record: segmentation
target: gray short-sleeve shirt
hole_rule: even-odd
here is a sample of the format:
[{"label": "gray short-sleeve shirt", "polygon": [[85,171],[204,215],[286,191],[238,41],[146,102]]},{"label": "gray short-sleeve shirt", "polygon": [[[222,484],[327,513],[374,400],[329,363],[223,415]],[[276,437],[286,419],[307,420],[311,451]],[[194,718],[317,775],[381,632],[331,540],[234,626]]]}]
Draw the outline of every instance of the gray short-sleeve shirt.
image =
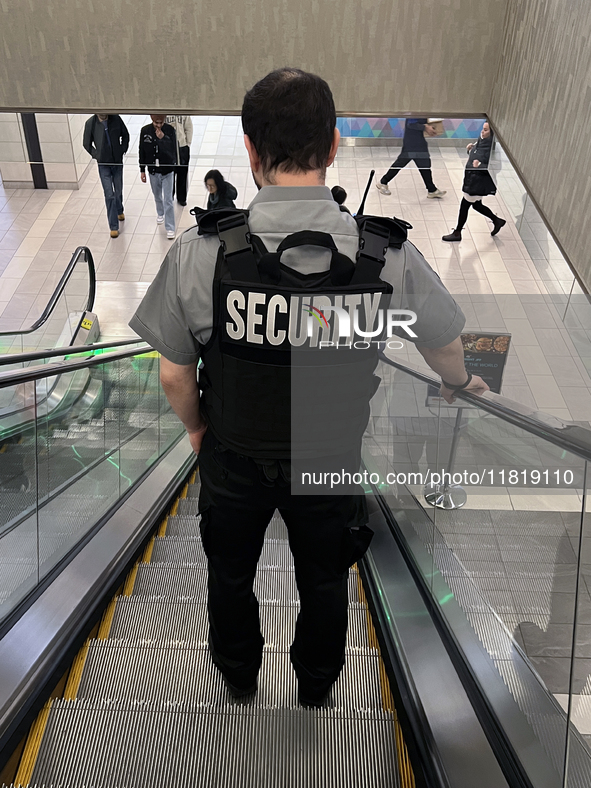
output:
[{"label": "gray short-sleeve shirt", "polygon": [[[199,236],[196,226],[183,233],[173,244],[129,325],[137,333],[171,362],[183,365],[198,361],[200,349],[211,337],[213,321],[212,287],[219,243],[217,236]],[[285,236],[303,229],[322,231],[332,236],[339,251],[354,260],[358,247],[358,228],[352,216],[340,210],[327,186],[286,187],[268,186],[261,189],[250,206],[249,224],[252,233],[260,237],[269,251],[274,251]],[[393,285],[391,308],[413,310],[418,316],[412,328],[417,335],[415,343],[430,348],[440,348],[450,343],[460,335],[465,323],[464,315],[437,275],[412,243],[406,241],[401,249],[389,248],[381,278]],[[326,271],[330,264],[330,251],[306,246],[284,252],[282,261],[304,274]]]}]

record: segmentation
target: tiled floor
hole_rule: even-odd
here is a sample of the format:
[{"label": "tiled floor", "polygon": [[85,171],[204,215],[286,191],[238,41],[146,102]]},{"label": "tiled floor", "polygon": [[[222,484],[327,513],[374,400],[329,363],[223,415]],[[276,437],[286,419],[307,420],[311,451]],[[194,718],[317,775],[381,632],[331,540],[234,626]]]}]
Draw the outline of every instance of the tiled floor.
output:
[{"label": "tiled floor", "polygon": [[[591,365],[591,344],[585,335],[576,337],[563,321],[567,297],[573,286],[573,277],[530,204],[523,207],[519,183],[501,149],[496,150],[500,194],[486,200],[494,211],[508,219],[517,219],[520,231],[513,220],[493,239],[491,235],[487,219],[471,211],[461,244],[444,243],[440,237],[455,225],[465,158],[463,149],[431,147],[434,181],[449,194],[441,201],[428,201],[417,169],[412,164],[391,183],[392,196],[383,197],[371,186],[365,212],[393,214],[411,222],[410,237],[461,304],[468,318],[467,329],[511,331],[514,349],[508,360],[503,389],[506,396],[564,419],[591,420],[591,383],[586,364]],[[124,171],[125,220],[119,239],[109,238],[101,187],[93,165],[79,191],[0,191],[0,330],[27,324],[39,315],[75,247],[88,244],[97,263],[99,284],[96,308],[105,338],[128,335],[127,322],[161,263],[169,244],[162,226],[157,226],[150,187],[140,182],[136,151],[139,131],[148,116],[126,116],[132,139]],[[239,191],[237,205],[246,207],[256,192],[242,141],[239,117],[194,117],[189,203],[185,209],[176,206],[177,228],[182,231],[194,223],[188,208],[207,202],[202,178],[207,170],[217,166]],[[379,178],[399,151],[388,147],[342,147],[326,178],[329,186],[339,183],[349,192],[347,203],[354,211],[359,203],[371,167]]]}]

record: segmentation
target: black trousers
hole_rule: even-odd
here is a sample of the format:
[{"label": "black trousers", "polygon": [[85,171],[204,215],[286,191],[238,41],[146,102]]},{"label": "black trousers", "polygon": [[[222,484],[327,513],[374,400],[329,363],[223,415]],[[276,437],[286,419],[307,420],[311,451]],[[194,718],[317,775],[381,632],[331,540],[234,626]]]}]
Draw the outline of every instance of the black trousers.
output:
[{"label": "black trousers", "polygon": [[179,203],[186,203],[187,199],[188,168],[190,157],[190,146],[184,146],[179,148],[179,153],[180,165],[175,168],[175,185],[173,188],[173,197],[176,191],[176,198]]},{"label": "black trousers", "polygon": [[403,147],[401,152],[388,171],[381,179],[381,183],[386,184],[390,182],[401,170],[412,161],[414,161],[418,169],[426,187],[430,193],[437,191],[437,187],[433,183],[431,167],[431,160],[428,153],[407,151]]},{"label": "black trousers", "polygon": [[199,457],[201,488],[199,504],[203,545],[208,561],[208,609],[212,658],[230,682],[241,689],[254,684],[261,664],[264,641],[260,630],[259,605],[252,589],[266,528],[277,508],[286,522],[290,547],[294,557],[295,573],[301,604],[290,654],[301,692],[308,696],[325,695],[338,676],[344,663],[348,613],[348,577],[349,553],[351,529],[364,524],[367,518],[364,496],[292,496],[289,485],[281,475],[272,483],[255,461],[225,449],[208,430]]},{"label": "black trousers", "polygon": [[456,226],[456,230],[462,230],[467,220],[470,207],[471,207],[476,211],[493,221],[498,218],[487,205],[486,207],[480,200],[471,202],[463,198],[460,206],[457,225]]}]

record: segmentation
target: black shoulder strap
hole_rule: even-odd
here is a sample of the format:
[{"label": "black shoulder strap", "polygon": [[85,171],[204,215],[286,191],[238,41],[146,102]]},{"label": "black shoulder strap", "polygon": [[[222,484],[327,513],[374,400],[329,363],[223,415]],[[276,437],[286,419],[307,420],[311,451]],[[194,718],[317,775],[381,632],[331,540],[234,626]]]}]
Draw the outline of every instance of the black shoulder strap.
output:
[{"label": "black shoulder strap", "polygon": [[358,214],[354,217],[361,233],[367,221],[380,226],[388,230],[389,236],[388,246],[392,246],[400,249],[402,245],[407,239],[408,231],[413,226],[404,220],[393,217],[362,215]]}]

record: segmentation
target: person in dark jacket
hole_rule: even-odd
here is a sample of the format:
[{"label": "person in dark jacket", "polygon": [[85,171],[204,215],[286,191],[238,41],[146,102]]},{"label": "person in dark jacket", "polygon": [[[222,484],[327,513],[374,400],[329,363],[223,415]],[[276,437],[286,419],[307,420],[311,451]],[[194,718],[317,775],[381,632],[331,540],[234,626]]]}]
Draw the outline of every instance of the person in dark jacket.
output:
[{"label": "person in dark jacket", "polygon": [[129,132],[123,121],[119,115],[110,115],[97,113],[87,120],[84,130],[83,141],[83,147],[93,158],[97,160],[100,180],[103,188],[111,237],[116,238],[119,233],[119,222],[125,219],[122,196],[123,188],[123,156],[127,152],[129,144]]},{"label": "person in dark jacket", "polygon": [[449,234],[443,236],[442,240],[452,242],[462,240],[461,232],[467,220],[470,207],[490,219],[493,223],[493,229],[490,235],[495,236],[506,223],[504,219],[497,216],[486,206],[481,202],[481,197],[495,194],[497,189],[488,168],[492,148],[493,138],[488,122],[484,122],[478,142],[468,144],[467,151],[469,155],[462,188],[463,197],[460,207],[456,228]]},{"label": "person in dark jacket", "polygon": [[433,182],[429,152],[425,133],[429,136],[436,136],[436,130],[427,122],[428,118],[406,119],[403,140],[403,145],[400,154],[387,172],[376,185],[379,192],[385,195],[392,194],[387,185],[409,162],[414,161],[420,173],[428,192],[428,199],[441,198],[446,194],[446,190],[439,190]]},{"label": "person in dark jacket", "polygon": [[337,203],[342,211],[350,213],[349,209],[343,204],[347,198],[347,193],[345,189],[338,185],[336,185],[331,188],[331,193],[335,202]]},{"label": "person in dark jacket", "polygon": [[207,206],[207,210],[212,210],[220,208],[235,208],[234,200],[237,198],[237,189],[230,183],[225,181],[221,173],[217,170],[211,170],[205,175],[204,182],[209,194]]},{"label": "person in dark jacket", "polygon": [[174,128],[165,122],[166,115],[150,115],[152,122],[141,129],[139,140],[139,163],[142,183],[146,182],[145,170],[147,166],[157,211],[157,224],[164,223],[168,239],[173,240],[175,236],[175,221],[173,199],[174,174],[177,161],[176,150],[176,136]]}]

